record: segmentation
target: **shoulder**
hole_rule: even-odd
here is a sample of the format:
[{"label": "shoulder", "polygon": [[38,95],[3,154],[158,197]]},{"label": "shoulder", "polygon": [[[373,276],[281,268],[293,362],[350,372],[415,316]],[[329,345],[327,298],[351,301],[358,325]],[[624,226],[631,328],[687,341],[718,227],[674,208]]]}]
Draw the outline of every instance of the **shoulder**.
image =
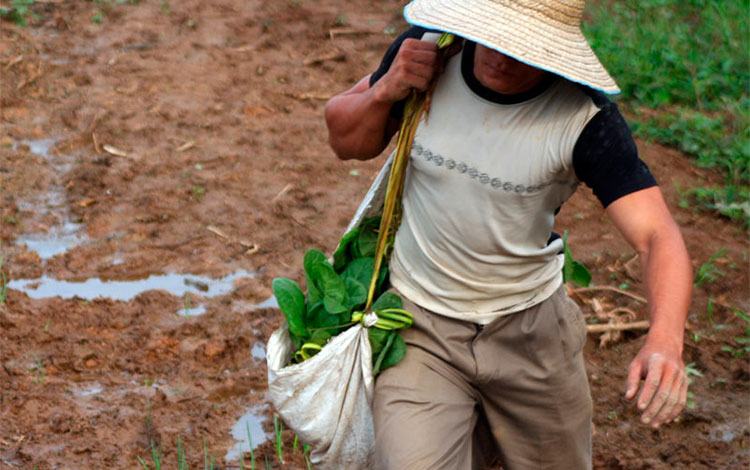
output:
[{"label": "shoulder", "polygon": [[605,207],[618,198],[636,191],[656,185],[656,181],[645,163],[639,158],[637,146],[627,123],[615,103],[602,93],[579,85],[580,91],[596,106],[596,112],[583,129],[575,145],[573,153],[573,167],[578,178],[589,186]]}]

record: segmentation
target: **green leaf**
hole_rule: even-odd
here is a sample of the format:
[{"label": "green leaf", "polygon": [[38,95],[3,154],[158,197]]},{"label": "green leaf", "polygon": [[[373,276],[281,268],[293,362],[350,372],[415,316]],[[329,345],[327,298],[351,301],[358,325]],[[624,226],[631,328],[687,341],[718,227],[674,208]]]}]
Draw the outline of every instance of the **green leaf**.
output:
[{"label": "green leaf", "polygon": [[316,344],[321,346],[325,346],[330,338],[333,336],[331,330],[316,330],[312,332],[309,341]]},{"label": "green leaf", "polygon": [[360,255],[357,257],[373,257],[376,253],[378,234],[378,230],[366,229],[360,230],[357,240],[357,248],[356,252]]},{"label": "green leaf", "polygon": [[378,328],[368,328],[368,336],[370,341],[372,352],[373,358],[377,357],[382,350],[383,346],[386,344],[388,337],[392,330],[385,330]]},{"label": "green leaf", "polygon": [[401,298],[396,294],[392,292],[385,292],[374,302],[372,306],[372,310],[378,311],[390,308],[397,308],[399,309],[403,307],[403,303]]},{"label": "green leaf", "polygon": [[297,284],[291,279],[281,277],[273,280],[272,284],[272,288],[280,308],[288,323],[290,332],[299,337],[305,337],[307,333],[304,320],[305,310],[305,301],[304,294]]},{"label": "green leaf", "polygon": [[341,275],[345,278],[351,278],[355,279],[365,286],[369,288],[369,286],[374,269],[374,259],[370,257],[366,258],[360,258],[354,260],[346,266]]},{"label": "green leaf", "polygon": [[406,352],[406,344],[398,331],[392,331],[395,337],[393,342],[386,352],[383,360],[380,366],[380,372],[397,364],[404,356]]},{"label": "green leaf", "polygon": [[584,265],[574,259],[572,253],[569,248],[567,241],[568,233],[566,229],[563,236],[564,265],[563,268],[563,282],[566,283],[571,281],[583,287],[587,287],[592,279],[591,273],[589,271]]},{"label": "green leaf", "polygon": [[365,303],[367,299],[367,288],[362,283],[355,279],[350,277],[345,277],[343,278],[346,290],[346,298],[345,303],[348,312]]},{"label": "green leaf", "polygon": [[588,287],[592,279],[592,276],[590,272],[584,265],[577,261],[573,261],[573,270],[571,280],[580,286],[584,287]]},{"label": "green leaf", "polygon": [[381,266],[377,283],[376,289],[376,293],[380,293],[387,284],[388,275],[389,271],[388,268],[387,263],[383,263]]},{"label": "green leaf", "polygon": [[334,260],[333,266],[337,273],[339,273],[353,260],[352,248],[362,228],[358,227],[345,234],[339,242],[339,246],[333,256]]},{"label": "green leaf", "polygon": [[322,294],[325,308],[330,314],[338,314],[348,311],[345,304],[346,294],[346,288],[344,282],[329,263],[323,263],[313,266],[313,278],[318,279],[318,285]]},{"label": "green leaf", "polygon": [[326,329],[333,334],[337,334],[338,330],[331,327],[336,327],[345,323],[348,318],[342,319],[342,315],[332,314],[327,311],[324,305],[324,301],[321,300],[312,306],[308,308],[308,313],[306,317],[307,326],[309,330],[321,329]]},{"label": "green leaf", "polygon": [[312,305],[323,298],[322,290],[321,290],[317,273],[316,267],[322,264],[329,264],[324,254],[318,250],[310,249],[305,253],[303,262],[308,293],[308,302]]}]

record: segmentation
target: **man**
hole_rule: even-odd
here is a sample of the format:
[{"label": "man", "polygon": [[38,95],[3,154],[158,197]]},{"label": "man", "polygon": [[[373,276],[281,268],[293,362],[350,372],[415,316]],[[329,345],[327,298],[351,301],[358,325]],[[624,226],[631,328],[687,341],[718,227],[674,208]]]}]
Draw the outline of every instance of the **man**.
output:
[{"label": "man", "polygon": [[[504,470],[591,468],[591,401],[582,355],[586,332],[581,312],[562,288],[562,241],[551,231],[555,213],[581,181],[590,186],[621,233],[641,256],[652,324],[645,343],[631,364],[624,396],[635,399],[644,423],[656,427],[675,419],[686,401],[687,383],[682,356],[684,325],[691,294],[691,269],[684,242],[646,165],[640,160],[628,127],[614,104],[600,92],[619,92],[579,30],[585,0],[415,0],[405,8],[406,19],[415,26],[400,36],[388,50],[379,69],[327,103],[326,118],[332,148],[341,159],[371,159],[382,153],[397,129],[403,102],[412,89],[425,90],[440,72],[428,119],[421,121],[411,153],[403,197],[403,217],[390,261],[391,283],[415,318],[415,325],[404,333],[408,353],[398,365],[381,373],[376,382],[374,406],[377,457],[384,469],[395,470],[469,469],[501,460]],[[462,39],[442,71],[433,31],[449,31]]]}]

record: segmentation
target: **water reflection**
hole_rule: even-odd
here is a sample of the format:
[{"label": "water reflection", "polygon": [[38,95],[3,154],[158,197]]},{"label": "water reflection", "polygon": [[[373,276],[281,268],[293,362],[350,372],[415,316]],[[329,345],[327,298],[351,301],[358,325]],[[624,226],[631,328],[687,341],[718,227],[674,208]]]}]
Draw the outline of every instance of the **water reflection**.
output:
[{"label": "water reflection", "polygon": [[252,408],[246,413],[242,415],[233,427],[231,433],[234,439],[240,441],[226,453],[225,460],[228,462],[239,460],[241,452],[246,452],[256,448],[268,439],[268,435],[263,429],[263,423],[269,419],[263,414],[268,410],[268,405],[260,405]]},{"label": "water reflection", "polygon": [[144,292],[151,290],[165,290],[174,295],[182,297],[189,293],[210,297],[221,295],[228,293],[233,289],[235,280],[243,278],[255,278],[254,274],[241,270],[222,278],[214,279],[186,274],[176,274],[152,275],[144,279],[121,281],[117,280],[107,281],[95,278],[81,282],[57,280],[48,276],[43,276],[38,279],[23,279],[11,280],[8,284],[9,288],[25,292],[29,297],[37,299],[50,297],[77,298],[92,300],[99,297],[105,297],[115,300],[128,301]]}]

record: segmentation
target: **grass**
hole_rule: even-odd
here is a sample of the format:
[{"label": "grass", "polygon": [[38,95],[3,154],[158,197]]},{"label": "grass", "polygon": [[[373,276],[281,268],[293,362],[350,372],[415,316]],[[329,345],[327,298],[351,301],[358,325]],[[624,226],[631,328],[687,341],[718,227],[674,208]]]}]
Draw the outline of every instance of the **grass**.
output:
[{"label": "grass", "polygon": [[40,385],[44,383],[46,375],[44,367],[42,362],[40,358],[35,355],[35,365],[30,368],[31,372],[37,371],[37,376],[33,379],[32,379],[35,384]]},{"label": "grass", "polygon": [[7,296],[7,287],[8,281],[7,276],[4,270],[2,269],[3,265],[4,257],[0,254],[0,303],[5,303]]},{"label": "grass", "polygon": [[[138,455],[137,459],[143,470],[161,470],[163,466],[167,468],[175,468],[179,470],[188,470],[187,457],[181,438],[178,436],[177,443],[176,468],[165,464],[161,447],[157,448],[152,440],[151,445],[151,462],[149,463]],[[276,413],[274,416],[274,446],[280,465],[284,466],[283,453],[283,424]],[[245,466],[244,453],[240,446],[240,470],[257,470],[257,462],[251,434],[249,424],[245,424],[250,448],[250,468]],[[214,456],[209,453],[206,441],[203,439],[203,456],[204,470],[215,470]],[[310,446],[302,444],[302,450],[308,470],[312,470],[312,465],[309,459]],[[295,435],[292,451],[297,452],[299,443],[299,439]],[[264,455],[265,469],[272,468],[268,456]],[[149,410],[146,417],[147,423],[151,421],[149,404]]]},{"label": "grass", "polygon": [[725,248],[721,248],[706,262],[699,267],[694,276],[694,286],[699,287],[707,283],[713,282],[724,276],[726,274],[718,268],[715,264],[718,259],[725,254],[726,250]]},{"label": "grass", "polygon": [[37,16],[32,12],[31,8],[35,1],[36,0],[10,0],[10,7],[0,8],[0,18],[13,22],[20,26],[26,26],[28,16],[35,17]]},{"label": "grass", "polygon": [[623,91],[617,103],[635,119],[631,122],[635,135],[675,147],[694,158],[694,163],[699,167],[715,169],[724,176],[723,184],[706,188],[693,188],[689,193],[694,204],[739,221],[750,227],[750,104],[748,76],[750,65],[749,43],[750,33],[750,2],[718,2],[710,0],[624,0],[592,2],[587,11],[590,18],[584,23],[584,31],[601,61],[615,78]]}]

